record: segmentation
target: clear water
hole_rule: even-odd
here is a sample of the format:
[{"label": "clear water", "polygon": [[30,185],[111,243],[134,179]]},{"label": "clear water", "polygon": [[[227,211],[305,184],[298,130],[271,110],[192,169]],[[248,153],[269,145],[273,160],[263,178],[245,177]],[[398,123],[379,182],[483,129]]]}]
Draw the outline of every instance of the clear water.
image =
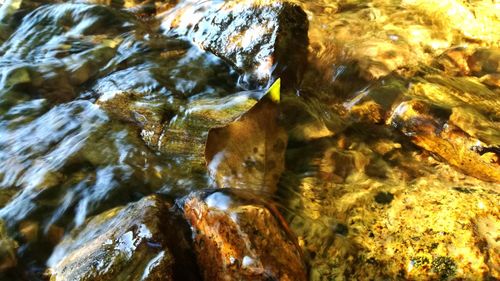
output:
[{"label": "clear water", "polygon": [[[481,226],[486,220],[496,226],[496,231],[476,234],[486,241],[498,239],[499,182],[484,181],[446,164],[446,160],[422,149],[401,132],[385,124],[393,106],[417,83],[433,83],[427,74],[437,72],[446,89],[463,88],[479,84],[467,99],[447,95],[427,98],[446,109],[465,108],[482,112],[489,123],[482,127],[474,123],[462,125],[474,127],[491,141],[486,147],[498,156],[500,123],[499,88],[469,74],[461,76],[461,84],[451,78],[455,74],[435,69],[435,61],[445,51],[459,46],[469,50],[500,47],[500,4],[495,1],[430,1],[408,0],[380,1],[305,1],[296,1],[306,12],[310,21],[308,69],[296,91],[284,92],[284,121],[291,139],[286,152],[286,168],[274,198],[306,252],[313,280],[353,280],[415,278],[424,273],[412,271],[416,258],[427,254],[434,260],[441,256],[450,256],[462,268],[460,257],[471,265],[453,275],[473,280],[484,273],[498,278],[498,264],[474,256],[474,237],[453,249],[456,237],[473,232],[454,225],[445,225],[446,218],[456,222],[465,210],[471,213],[464,220]],[[0,9],[0,214],[10,235],[19,241],[17,273],[28,281],[40,278],[53,248],[52,229],[62,229],[66,234],[90,217],[106,210],[135,201],[149,194],[160,193],[172,199],[212,185],[203,166],[181,144],[171,147],[164,143],[164,126],[190,115],[189,107],[199,101],[235,100],[244,89],[237,73],[225,62],[182,39],[168,37],[160,30],[162,15],[138,16],[133,1],[126,1],[123,7],[115,3],[99,5],[88,4],[96,1],[6,1]],[[457,233],[451,240],[440,240],[417,225],[426,225],[435,232]],[[420,241],[442,245],[437,250],[424,253],[424,244],[402,242],[417,236]],[[36,239],[29,240],[23,235],[26,225],[35,225],[38,230]],[[363,114],[363,103],[374,100],[382,109]],[[192,123],[187,129],[186,136],[203,134]],[[493,250],[499,242],[485,242]],[[394,254],[405,247],[410,253]],[[404,207],[412,206],[414,214]]]}]

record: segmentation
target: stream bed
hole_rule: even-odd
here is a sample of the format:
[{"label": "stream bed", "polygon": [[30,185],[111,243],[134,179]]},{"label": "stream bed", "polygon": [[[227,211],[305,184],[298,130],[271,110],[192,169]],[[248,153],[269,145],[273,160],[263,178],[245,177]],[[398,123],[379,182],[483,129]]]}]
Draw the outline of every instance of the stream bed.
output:
[{"label": "stream bed", "polygon": [[492,0],[389,0],[277,0],[198,1],[192,0],[0,0],[0,280],[445,280],[500,280],[500,31],[500,2]]}]

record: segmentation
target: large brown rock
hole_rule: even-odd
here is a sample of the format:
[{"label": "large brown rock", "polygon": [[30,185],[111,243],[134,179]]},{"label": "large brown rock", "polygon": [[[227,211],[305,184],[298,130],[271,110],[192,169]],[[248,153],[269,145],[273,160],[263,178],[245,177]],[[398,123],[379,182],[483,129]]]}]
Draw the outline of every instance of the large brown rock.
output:
[{"label": "large brown rock", "polygon": [[230,63],[239,71],[244,74],[244,82],[250,83],[256,82],[262,86],[267,84],[272,76],[281,76],[286,85],[298,79],[305,64],[306,60],[308,41],[308,22],[305,12],[297,5],[284,1],[273,1],[240,0],[236,1],[185,1],[162,17],[162,27],[168,35],[186,36],[203,49],[213,53]]},{"label": "large brown rock", "polygon": [[205,280],[306,280],[306,268],[302,258],[300,250],[288,231],[279,214],[257,200],[245,199],[227,190],[203,194],[199,193],[187,197],[182,202],[185,217],[191,224],[194,236],[194,246],[200,268]]},{"label": "large brown rock", "polygon": [[115,208],[100,214],[92,218],[82,227],[77,229],[67,236],[63,240],[55,249],[48,263],[52,281],[66,280],[70,281],[87,280],[173,280],[173,258],[171,252],[166,245],[167,239],[164,233],[168,205],[157,196],[151,196],[123,207]]}]

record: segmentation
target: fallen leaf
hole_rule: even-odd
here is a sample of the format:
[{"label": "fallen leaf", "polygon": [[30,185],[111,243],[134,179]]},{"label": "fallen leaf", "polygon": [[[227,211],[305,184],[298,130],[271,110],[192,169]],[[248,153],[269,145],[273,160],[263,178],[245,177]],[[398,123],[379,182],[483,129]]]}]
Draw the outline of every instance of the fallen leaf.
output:
[{"label": "fallen leaf", "polygon": [[277,80],[262,99],[247,112],[233,122],[225,126],[211,129],[209,132],[205,148],[205,158],[209,174],[219,188],[228,188],[249,189],[273,193],[276,189],[278,181],[284,169],[284,157],[288,138],[285,130],[279,123],[279,106],[280,96],[279,92],[280,80]]}]

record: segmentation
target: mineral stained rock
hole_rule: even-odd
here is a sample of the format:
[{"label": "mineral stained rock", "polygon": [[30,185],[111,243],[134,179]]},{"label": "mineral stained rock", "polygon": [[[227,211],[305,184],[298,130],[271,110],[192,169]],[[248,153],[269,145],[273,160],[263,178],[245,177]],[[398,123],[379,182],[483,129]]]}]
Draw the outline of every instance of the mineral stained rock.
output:
[{"label": "mineral stained rock", "polygon": [[150,196],[124,207],[118,207],[107,211],[92,218],[82,227],[73,231],[70,235],[66,236],[61,243],[57,246],[48,262],[52,281],[69,280],[173,280],[172,273],[173,257],[166,244],[167,239],[164,233],[168,205],[157,196]]},{"label": "mineral stained rock", "polygon": [[240,1],[185,1],[180,5],[163,15],[162,24],[165,33],[178,36],[186,36],[203,49],[213,53],[227,61],[244,74],[243,81],[247,83],[257,83],[262,86],[267,84],[273,75],[282,77],[285,84],[296,81],[302,70],[306,61],[308,41],[308,22],[305,12],[297,5],[284,1],[270,1],[242,0]]},{"label": "mineral stained rock", "polygon": [[189,196],[180,201],[186,218],[192,226],[194,237],[194,246],[200,268],[205,280],[306,280],[306,270],[300,250],[289,234],[280,216],[275,211],[256,200],[248,199],[242,199],[246,196],[236,196],[236,193],[225,190],[204,194],[198,193]]}]

